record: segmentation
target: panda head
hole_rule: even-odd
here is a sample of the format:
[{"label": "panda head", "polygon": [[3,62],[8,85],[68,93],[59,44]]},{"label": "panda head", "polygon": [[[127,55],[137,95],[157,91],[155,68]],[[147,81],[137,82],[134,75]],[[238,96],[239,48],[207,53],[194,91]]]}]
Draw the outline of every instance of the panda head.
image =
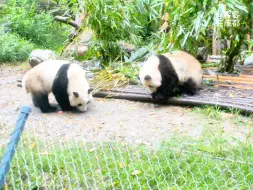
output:
[{"label": "panda head", "polygon": [[162,78],[161,73],[159,70],[159,65],[160,61],[158,56],[155,55],[151,55],[146,61],[140,71],[139,76],[140,79],[143,85],[152,91],[152,92],[156,92],[159,87],[161,86],[162,82]]},{"label": "panda head", "polygon": [[90,89],[84,91],[84,90],[78,92],[76,91],[72,92],[69,96],[70,105],[73,107],[75,107],[80,111],[85,112],[87,109],[87,105],[91,102],[93,101],[92,93],[91,93],[93,89],[92,88],[88,88]]}]

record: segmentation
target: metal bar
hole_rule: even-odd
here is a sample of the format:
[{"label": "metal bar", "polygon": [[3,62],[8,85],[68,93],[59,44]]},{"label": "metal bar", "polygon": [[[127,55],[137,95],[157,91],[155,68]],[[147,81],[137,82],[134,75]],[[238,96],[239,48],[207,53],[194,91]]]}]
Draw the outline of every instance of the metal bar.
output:
[{"label": "metal bar", "polygon": [[28,107],[24,107],[26,106],[22,107],[21,112],[17,121],[16,122],[16,126],[12,134],[9,142],[6,148],[6,150],[1,162],[0,169],[0,187],[1,189],[5,182],[6,176],[10,168],[10,164],[13,158],[14,154],[16,150],[17,145],[19,141],[25,125],[27,119],[30,113],[31,109]]}]

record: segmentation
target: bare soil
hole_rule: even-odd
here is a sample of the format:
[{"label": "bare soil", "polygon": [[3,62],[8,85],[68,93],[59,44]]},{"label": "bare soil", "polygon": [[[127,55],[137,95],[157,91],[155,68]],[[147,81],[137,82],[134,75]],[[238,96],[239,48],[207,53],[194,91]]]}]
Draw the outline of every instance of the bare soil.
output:
[{"label": "bare soil", "polygon": [[[252,128],[252,123],[249,118],[243,118],[248,123],[242,126],[234,122],[235,115],[222,113],[223,118],[220,122],[213,119],[209,119],[204,115],[197,112],[192,108],[172,106],[164,106],[147,103],[135,102],[123,100],[101,99],[96,99],[89,106],[87,112],[83,113],[64,112],[61,114],[57,113],[46,114],[42,114],[39,109],[33,106],[30,96],[25,93],[20,87],[17,87],[17,79],[21,78],[27,69],[10,66],[0,66],[0,72],[0,146],[7,143],[11,132],[14,128],[22,106],[27,106],[31,107],[32,111],[28,119],[25,129],[24,135],[35,136],[47,140],[68,140],[99,141],[108,141],[112,140],[132,142],[147,143],[164,140],[174,134],[192,136],[190,137],[198,138],[209,132],[217,132],[217,128],[221,127],[226,132],[236,137],[243,138]],[[50,102],[56,103],[53,96],[50,94]]]}]

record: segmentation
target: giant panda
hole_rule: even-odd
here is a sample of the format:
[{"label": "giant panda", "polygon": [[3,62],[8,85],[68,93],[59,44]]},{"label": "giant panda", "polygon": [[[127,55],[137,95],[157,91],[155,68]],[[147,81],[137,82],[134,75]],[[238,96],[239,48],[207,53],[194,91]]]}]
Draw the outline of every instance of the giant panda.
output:
[{"label": "giant panda", "polygon": [[22,86],[27,93],[31,93],[34,106],[39,107],[42,113],[52,112],[56,111],[57,108],[50,105],[49,102],[48,96],[51,91],[54,95],[56,100],[63,111],[69,111],[77,109],[83,112],[87,110],[87,104],[93,100],[91,91],[92,91],[86,79],[85,72],[79,64],[63,60],[49,60],[44,62],[43,62],[33,68],[26,73],[22,80]]},{"label": "giant panda", "polygon": [[165,100],[172,96],[178,95],[184,93],[190,95],[196,95],[197,91],[201,86],[202,78],[202,70],[201,66],[199,62],[196,58],[189,54],[183,51],[178,51],[171,53],[167,53],[160,55],[153,55],[148,58],[141,69],[140,68],[139,77],[143,85],[151,90],[151,95],[153,99],[161,100]]}]

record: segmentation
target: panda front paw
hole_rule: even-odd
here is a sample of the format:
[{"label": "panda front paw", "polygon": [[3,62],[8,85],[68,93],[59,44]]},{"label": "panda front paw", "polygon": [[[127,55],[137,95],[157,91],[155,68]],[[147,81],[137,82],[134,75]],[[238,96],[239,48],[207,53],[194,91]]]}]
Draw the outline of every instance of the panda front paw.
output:
[{"label": "panda front paw", "polygon": [[168,98],[162,93],[152,93],[151,95],[154,100],[159,100],[157,101],[165,100]]},{"label": "panda front paw", "polygon": [[57,107],[55,107],[48,105],[50,106],[44,107],[46,106],[40,106],[40,109],[42,113],[51,113],[56,111],[57,109]]}]

